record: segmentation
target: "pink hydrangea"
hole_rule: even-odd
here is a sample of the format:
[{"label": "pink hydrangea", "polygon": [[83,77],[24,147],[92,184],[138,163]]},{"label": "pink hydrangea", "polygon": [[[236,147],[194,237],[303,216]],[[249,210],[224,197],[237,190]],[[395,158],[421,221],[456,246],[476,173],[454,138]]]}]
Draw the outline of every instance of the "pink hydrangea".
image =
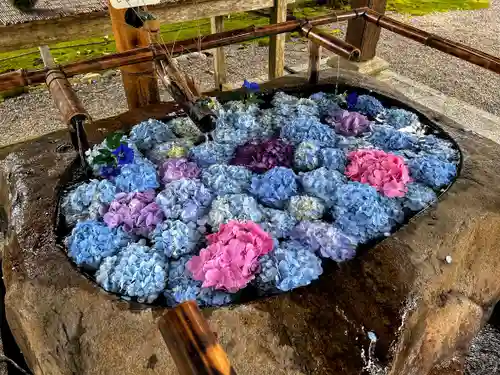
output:
[{"label": "pink hydrangea", "polygon": [[193,179],[197,178],[200,174],[200,170],[196,163],[190,162],[185,158],[170,158],[163,163],[159,170],[160,177],[163,183],[166,184],[175,180],[183,179]]},{"label": "pink hydrangea", "polygon": [[402,157],[379,150],[374,150],[366,149],[349,152],[348,157],[349,163],[345,172],[346,176],[355,181],[371,185],[384,195],[391,198],[396,197],[403,197],[407,191],[407,185],[411,180],[408,167],[406,166]]},{"label": "pink hydrangea", "polygon": [[258,258],[273,250],[273,238],[257,224],[250,221],[246,222],[230,221],[226,224],[221,224],[219,232],[207,236],[209,246],[201,251],[199,256],[194,256],[187,262],[186,267],[192,274],[195,280],[203,281],[202,287],[212,287],[234,293],[243,288],[254,278],[259,266]]},{"label": "pink hydrangea", "polygon": [[119,193],[111,203],[107,212],[102,218],[109,228],[114,228],[122,225],[125,232],[143,236],[147,236],[164,219],[164,215],[161,209],[155,202],[156,195],[154,190],[149,190],[144,192],[130,193]]}]

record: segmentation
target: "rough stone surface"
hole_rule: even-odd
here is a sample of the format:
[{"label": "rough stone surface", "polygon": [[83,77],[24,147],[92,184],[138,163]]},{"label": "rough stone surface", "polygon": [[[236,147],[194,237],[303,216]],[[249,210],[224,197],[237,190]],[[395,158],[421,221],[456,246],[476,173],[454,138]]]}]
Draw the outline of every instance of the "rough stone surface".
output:
[{"label": "rough stone surface", "polygon": [[[461,371],[462,364],[452,365],[449,361],[465,352],[494,305],[500,298],[500,258],[498,254],[500,239],[500,176],[499,145],[460,128],[450,120],[405,99],[388,87],[352,72],[342,71],[340,82],[372,89],[411,105],[439,123],[460,145],[464,158],[460,177],[436,206],[414,217],[404,228],[369,251],[362,253],[352,261],[331,269],[315,284],[286,294],[236,306],[205,310],[205,314],[230,358],[238,374],[255,375],[288,374],[356,375],[362,372],[368,350],[367,331],[374,331],[378,338],[375,354],[380,365],[386,366],[388,375],[425,375],[447,367],[447,371]],[[7,320],[34,374],[64,375],[151,374],[174,375],[177,371],[156,326],[157,319],[164,310],[133,306],[104,292],[75,270],[56,243],[54,221],[59,189],[76,155],[60,145],[68,142],[64,132],[57,132],[31,142],[0,151],[0,205],[7,213],[3,267],[6,295]],[[143,110],[106,121],[96,122],[90,132],[90,139],[97,142],[108,129],[137,122],[147,112]],[[294,85],[305,83],[301,77],[285,77],[272,85]],[[172,106],[163,107],[149,108],[155,116],[172,111]],[[454,261],[448,265],[444,260],[449,254]]]}]

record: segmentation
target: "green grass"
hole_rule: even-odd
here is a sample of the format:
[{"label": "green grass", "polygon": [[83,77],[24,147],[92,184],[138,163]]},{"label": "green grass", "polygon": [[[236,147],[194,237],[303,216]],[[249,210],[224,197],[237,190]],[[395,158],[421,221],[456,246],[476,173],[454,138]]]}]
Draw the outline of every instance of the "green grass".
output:
[{"label": "green grass", "polygon": [[[64,63],[102,56],[116,51],[113,38],[100,37],[61,43],[51,46],[52,53],[58,63]],[[488,7],[488,0],[388,0],[388,9],[407,14],[420,15],[435,11],[443,11],[459,9],[476,9]],[[161,34],[163,42],[186,39],[210,33],[210,25],[209,20],[194,21],[161,26]],[[42,67],[42,62],[37,53],[10,59],[9,58],[32,51],[38,52],[36,48],[29,50],[21,50],[4,53],[0,53],[0,73],[7,71],[23,68],[30,69]],[[225,21],[225,26],[227,30],[240,28],[252,25],[258,26],[268,24],[268,18],[250,13],[231,14]],[[324,6],[318,6],[312,1],[304,1],[292,7],[294,14],[298,17],[312,17],[328,13],[328,8]],[[268,38],[262,38],[256,41],[259,45],[268,45]],[[69,47],[79,44],[88,44],[97,43],[89,46]],[[339,0],[340,3],[347,3],[347,0]],[[2,96],[0,93],[0,101]]]}]

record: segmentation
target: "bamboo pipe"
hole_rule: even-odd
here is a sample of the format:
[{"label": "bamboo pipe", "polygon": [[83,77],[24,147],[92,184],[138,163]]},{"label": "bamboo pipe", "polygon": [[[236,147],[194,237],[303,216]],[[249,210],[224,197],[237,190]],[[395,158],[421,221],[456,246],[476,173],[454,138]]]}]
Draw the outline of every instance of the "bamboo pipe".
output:
[{"label": "bamboo pipe", "polygon": [[349,60],[354,60],[358,61],[360,56],[360,51],[359,49],[336,37],[318,29],[314,27],[308,22],[302,25],[300,30],[303,35],[307,38],[320,46],[321,46]]},{"label": "bamboo pipe", "polygon": [[179,374],[184,375],[236,375],[223,348],[218,343],[216,337],[194,301],[188,301],[168,310],[160,319],[158,323],[160,331],[178,370]]},{"label": "bamboo pipe", "polygon": [[[121,67],[141,63],[155,59],[166,59],[165,50],[172,54],[180,54],[190,50],[205,50],[242,42],[262,37],[299,30],[303,20],[291,20],[280,24],[257,27],[253,26],[204,36],[201,41],[198,37],[170,43],[163,45],[154,44],[148,47],[138,48],[124,52],[68,64],[59,67],[68,78],[75,76],[75,75]],[[0,74],[0,92],[17,87],[44,83],[46,71],[42,69],[33,71],[21,70]],[[314,26],[360,17],[364,14],[364,10],[350,10],[325,16],[310,18],[309,23]]]},{"label": "bamboo pipe", "polygon": [[435,49],[439,50],[443,52],[487,69],[500,74],[500,59],[494,56],[467,46],[449,40],[408,25],[381,14],[372,10],[367,10],[364,15],[367,21],[374,23],[379,26],[395,33],[403,36]]}]

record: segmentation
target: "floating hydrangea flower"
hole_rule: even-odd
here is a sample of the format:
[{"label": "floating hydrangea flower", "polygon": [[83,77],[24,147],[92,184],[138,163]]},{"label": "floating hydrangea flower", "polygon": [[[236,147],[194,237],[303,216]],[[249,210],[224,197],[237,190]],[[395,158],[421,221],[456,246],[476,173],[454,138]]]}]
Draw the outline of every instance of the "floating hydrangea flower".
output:
[{"label": "floating hydrangea flower", "polygon": [[319,166],[319,154],[320,148],[317,142],[311,141],[304,141],[299,144],[295,151],[294,158],[294,165],[297,169],[306,171],[314,169]]},{"label": "floating hydrangea flower", "polygon": [[228,163],[231,159],[233,155],[234,151],[234,145],[228,144],[222,144],[208,141],[192,148],[191,149],[189,154],[191,160],[195,161],[200,167],[205,168],[213,164],[224,164]]},{"label": "floating hydrangea flower", "polygon": [[356,243],[355,241],[333,225],[322,221],[301,221],[294,229],[291,234],[291,238],[304,244],[309,249],[314,252],[319,252],[322,257],[331,259],[337,262],[342,262],[352,259],[356,253]]},{"label": "floating hydrangea flower", "polygon": [[120,228],[112,229],[108,228],[105,224],[94,220],[85,220],[77,223],[73,229],[71,234],[66,240],[66,244],[68,248],[68,255],[74,260],[76,264],[90,270],[96,270],[99,266],[103,258],[113,255],[132,241],[132,238]]},{"label": "floating hydrangea flower", "polygon": [[252,172],[241,166],[219,164],[215,164],[204,170],[202,174],[202,180],[205,185],[209,187],[219,195],[245,193],[250,186],[252,176]]},{"label": "floating hydrangea flower", "polygon": [[178,219],[185,222],[196,221],[207,213],[209,207],[212,201],[213,197],[212,191],[206,187],[199,180],[192,180],[181,179],[172,182],[166,185],[164,190],[159,193],[156,199],[156,203],[163,209],[166,218],[172,220]]},{"label": "floating hydrangea flower", "polygon": [[297,194],[298,190],[296,179],[297,177],[291,169],[280,167],[276,167],[267,172],[262,175],[253,177],[250,190],[251,194],[257,197],[263,204],[276,208],[283,208],[289,199],[293,196]]},{"label": "floating hydrangea flower", "polygon": [[346,136],[358,136],[371,130],[371,124],[369,120],[363,115],[359,113],[355,112],[351,112],[344,110],[339,110],[330,116],[326,118],[326,122],[333,125],[336,133]]},{"label": "floating hydrangea flower", "polygon": [[271,102],[275,110],[275,115],[279,118],[291,120],[299,118],[315,117],[319,116],[318,106],[315,101],[305,98],[300,98],[281,92],[277,92],[274,96]]},{"label": "floating hydrangea flower", "polygon": [[184,158],[172,158],[165,161],[159,169],[160,178],[163,184],[167,184],[173,181],[183,179],[196,179],[200,175],[201,171],[195,162],[190,162]]},{"label": "floating hydrangea flower", "polygon": [[369,137],[347,137],[338,135],[337,140],[338,140],[336,148],[340,149],[346,152],[356,150],[362,148],[367,149],[375,147],[369,142]]},{"label": "floating hydrangea flower", "polygon": [[263,213],[257,202],[253,197],[243,194],[231,194],[217,197],[213,202],[208,217],[208,223],[216,230],[218,230],[221,224],[225,224],[232,220],[243,221],[251,221],[259,223],[263,220]]},{"label": "floating hydrangea flower", "polygon": [[151,231],[155,229],[158,224],[164,219],[164,215],[161,209],[155,202],[155,190],[149,190],[144,192],[128,193],[118,193],[113,201],[110,205],[108,210],[103,217],[104,222],[111,228],[122,226],[125,232],[147,237]]},{"label": "floating hydrangea flower", "polygon": [[289,143],[279,139],[272,139],[262,142],[257,142],[253,141],[241,146],[236,149],[235,156],[231,162],[231,164],[244,166],[250,170],[258,173],[262,173],[278,166],[287,167],[291,167],[293,158],[293,146]]},{"label": "floating hydrangea flower", "polygon": [[408,186],[408,190],[405,196],[402,200],[403,207],[408,209],[412,211],[419,211],[427,207],[432,204],[437,202],[437,196],[435,192],[430,188],[422,184],[416,183],[409,183]]},{"label": "floating hydrangea flower", "polygon": [[303,188],[306,193],[315,197],[322,199],[328,207],[330,207],[335,204],[336,196],[336,192],[339,187],[347,182],[346,178],[342,174],[335,170],[328,169],[324,167],[305,173],[301,174],[301,183]]},{"label": "floating hydrangea flower", "polygon": [[138,159],[133,164],[129,164],[122,166],[119,175],[115,178],[114,182],[118,190],[125,192],[139,192],[158,188],[159,184],[158,177],[155,166],[151,162],[146,159]]},{"label": "floating hydrangea flower", "polygon": [[270,252],[274,245],[272,237],[261,229],[256,223],[250,222],[242,223],[230,220],[229,224],[221,224],[219,232],[207,236],[209,246],[201,251],[199,256],[194,256],[186,265],[195,280],[203,281],[202,287],[212,287],[230,292],[236,292],[246,286],[254,277],[259,268],[258,258]]},{"label": "floating hydrangea flower", "polygon": [[418,148],[418,139],[415,135],[405,132],[397,130],[389,126],[385,125],[378,125],[374,127],[372,135],[368,139],[373,145],[377,147],[387,151],[407,149],[414,149]]},{"label": "floating hydrangea flower", "polygon": [[166,287],[168,266],[163,255],[147,246],[146,247],[142,241],[138,243],[132,243],[113,256],[105,258],[101,264],[96,274],[96,282],[108,291],[137,298],[138,302],[152,303]]},{"label": "floating hydrangea flower", "polygon": [[420,143],[421,150],[426,154],[432,155],[444,161],[451,162],[457,162],[459,159],[459,154],[457,149],[455,149],[451,142],[437,137],[433,135],[429,135],[421,138]]},{"label": "floating hydrangea flower", "polygon": [[380,114],[384,113],[385,109],[380,101],[372,96],[366,95],[360,95],[357,99],[355,105],[353,109],[361,113],[369,116],[375,118]]},{"label": "floating hydrangea flower", "polygon": [[457,166],[453,163],[444,161],[433,155],[426,156],[420,156],[409,161],[409,166],[412,177],[417,181],[436,189],[440,188],[451,183],[457,174]]},{"label": "floating hydrangea flower", "polygon": [[386,110],[385,117],[384,119],[386,123],[394,128],[399,130],[399,129],[415,127],[419,120],[417,115],[409,111],[403,109],[397,108],[394,108]]},{"label": "floating hydrangea flower", "polygon": [[335,131],[328,126],[320,122],[318,118],[314,117],[302,117],[291,120],[282,127],[280,134],[281,137],[288,140],[296,145],[304,141],[317,141],[320,147],[334,147],[337,141]]},{"label": "floating hydrangea flower", "polygon": [[271,284],[281,291],[289,291],[296,288],[308,285],[314,280],[318,279],[323,272],[320,259],[312,252],[296,241],[284,241],[276,249],[259,259],[260,267],[261,271],[257,278],[257,285]]},{"label": "floating hydrangea flower", "polygon": [[117,191],[113,183],[107,180],[98,180],[92,179],[87,183],[83,183],[79,185],[66,194],[62,200],[61,205],[62,212],[68,225],[74,225],[76,221],[90,219],[96,219],[105,212],[106,209],[113,199]]},{"label": "floating hydrangea flower", "polygon": [[409,171],[402,157],[379,150],[358,150],[348,154],[349,163],[344,174],[352,180],[371,185],[384,195],[391,198],[404,196],[407,190],[406,186],[411,180],[409,176]]},{"label": "floating hydrangea flower", "polygon": [[343,173],[344,172],[347,161],[346,155],[344,151],[340,149],[330,148],[325,148],[320,150],[319,154],[320,164],[322,167],[326,167],[328,169],[336,170]]},{"label": "floating hydrangea flower", "polygon": [[160,121],[154,119],[150,119],[136,125],[131,129],[129,138],[138,148],[138,149],[143,151],[152,149],[156,145],[176,138],[176,137],[168,125]]},{"label": "floating hydrangea flower", "polygon": [[195,223],[191,222],[186,224],[178,220],[167,220],[157,226],[151,236],[153,244],[153,248],[163,252],[167,258],[178,258],[185,255],[193,253],[196,250],[201,238],[201,234],[197,229]]},{"label": "floating hydrangea flower", "polygon": [[362,243],[390,232],[393,226],[402,214],[401,210],[395,205],[387,204],[396,201],[383,197],[371,186],[357,182],[351,182],[339,187],[336,193],[337,201],[332,210],[332,214],[335,220],[335,224],[345,233],[353,239],[355,243]]},{"label": "floating hydrangea flower", "polygon": [[199,129],[194,122],[188,117],[177,117],[168,122],[168,125],[176,136],[180,138],[183,138],[191,140],[195,140],[204,134]]},{"label": "floating hydrangea flower", "polygon": [[171,158],[180,158],[187,157],[189,150],[193,146],[192,142],[186,139],[184,140],[178,139],[180,140],[169,141],[155,145],[152,149],[146,152],[146,155],[148,159],[158,165],[162,164],[166,159]]},{"label": "floating hydrangea flower", "polygon": [[335,112],[341,109],[339,105],[340,101],[338,97],[332,94],[328,94],[321,92],[310,95],[309,99],[314,101],[317,105],[319,113],[319,116],[323,117]]},{"label": "floating hydrangea flower", "polygon": [[275,238],[286,238],[297,224],[297,220],[289,213],[285,211],[263,207],[261,207],[264,216],[261,222],[259,223],[264,230]]},{"label": "floating hydrangea flower", "polygon": [[320,219],[324,214],[325,210],[325,206],[321,200],[317,198],[303,195],[304,196],[295,196],[291,198],[288,207],[288,211],[298,220],[313,220]]}]

